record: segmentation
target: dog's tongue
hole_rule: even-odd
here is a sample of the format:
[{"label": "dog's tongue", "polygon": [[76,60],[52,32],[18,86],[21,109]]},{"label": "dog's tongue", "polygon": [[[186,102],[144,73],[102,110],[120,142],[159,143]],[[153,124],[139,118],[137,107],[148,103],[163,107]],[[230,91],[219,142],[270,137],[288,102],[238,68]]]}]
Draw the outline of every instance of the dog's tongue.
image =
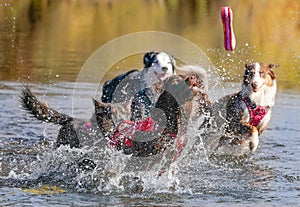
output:
[{"label": "dog's tongue", "polygon": [[252,87],[253,92],[257,92],[258,90],[258,88],[253,86]]},{"label": "dog's tongue", "polygon": [[166,75],[164,74],[160,75],[161,80],[162,79],[165,79]]},{"label": "dog's tongue", "polygon": [[192,86],[190,87],[194,95],[197,95],[200,91],[199,87],[197,86]]},{"label": "dog's tongue", "polygon": [[163,74],[157,74],[159,73],[156,74],[159,80],[162,81],[166,78],[166,74],[165,73]]}]

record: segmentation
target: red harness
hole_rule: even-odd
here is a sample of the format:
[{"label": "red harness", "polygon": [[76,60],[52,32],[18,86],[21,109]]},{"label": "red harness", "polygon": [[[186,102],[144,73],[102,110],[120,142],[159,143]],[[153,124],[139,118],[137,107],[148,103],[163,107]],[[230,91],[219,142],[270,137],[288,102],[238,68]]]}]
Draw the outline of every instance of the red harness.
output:
[{"label": "red harness", "polygon": [[249,124],[253,126],[257,127],[264,117],[268,112],[270,109],[270,107],[268,106],[263,106],[257,105],[253,103],[248,99],[247,98],[243,98],[243,101],[246,105],[249,112],[250,116]]},{"label": "red harness", "polygon": [[[150,132],[161,131],[162,133],[163,129],[159,127],[153,118],[149,116],[150,117],[144,118],[146,119],[136,121],[136,122],[128,120],[125,120],[119,123],[110,139],[111,140],[109,144],[114,147],[117,147],[122,139],[123,137],[123,143],[128,147],[132,147],[134,138],[134,135],[136,131],[145,131]],[[176,139],[178,148],[180,151],[183,145],[178,137],[175,133],[168,133],[168,136],[174,139]],[[123,126],[126,125],[128,126]]]}]

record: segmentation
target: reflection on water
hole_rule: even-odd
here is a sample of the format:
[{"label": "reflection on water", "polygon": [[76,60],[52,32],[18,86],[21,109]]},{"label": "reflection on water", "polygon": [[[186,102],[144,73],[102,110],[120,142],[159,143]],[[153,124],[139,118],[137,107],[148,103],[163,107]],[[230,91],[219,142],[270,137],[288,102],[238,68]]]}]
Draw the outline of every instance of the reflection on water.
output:
[{"label": "reflection on water", "polygon": [[[109,41],[120,36],[136,32],[153,30],[167,32],[179,35],[193,42],[206,52],[225,79],[231,81],[238,81],[245,63],[253,60],[280,64],[280,68],[276,72],[279,82],[279,88],[290,88],[299,90],[300,73],[299,64],[300,46],[299,42],[300,32],[300,5],[298,0],[244,1],[168,0],[163,1],[155,0],[101,0],[83,1],[49,0],[40,1],[32,0],[0,0],[0,46],[1,50],[0,59],[0,80],[16,80],[47,83],[63,81],[75,81],[81,67],[88,57],[98,48]],[[237,47],[234,53],[226,52],[223,47],[223,39],[222,26],[220,18],[220,8],[225,5],[230,5],[234,13],[234,28],[237,39]]]}]

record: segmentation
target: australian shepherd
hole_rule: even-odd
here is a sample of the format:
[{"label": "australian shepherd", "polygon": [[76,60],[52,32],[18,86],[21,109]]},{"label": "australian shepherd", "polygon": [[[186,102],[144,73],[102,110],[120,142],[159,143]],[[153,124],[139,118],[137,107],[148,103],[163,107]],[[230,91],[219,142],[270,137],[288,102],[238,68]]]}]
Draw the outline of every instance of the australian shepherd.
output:
[{"label": "australian shepherd", "polygon": [[234,154],[243,154],[249,152],[253,152],[257,149],[259,142],[258,136],[266,129],[270,121],[273,106],[275,102],[276,88],[276,79],[273,69],[278,67],[279,65],[259,63],[252,64],[246,64],[243,79],[241,91],[224,97],[212,104],[207,120],[202,125],[200,129],[206,128],[205,137],[208,142],[215,142],[211,147],[219,152]]}]

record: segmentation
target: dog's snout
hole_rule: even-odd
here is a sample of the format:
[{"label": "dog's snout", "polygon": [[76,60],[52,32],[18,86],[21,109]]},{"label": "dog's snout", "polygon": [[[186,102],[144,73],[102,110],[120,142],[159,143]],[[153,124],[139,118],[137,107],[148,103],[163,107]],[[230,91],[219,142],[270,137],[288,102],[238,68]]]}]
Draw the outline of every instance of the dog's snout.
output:
[{"label": "dog's snout", "polygon": [[253,81],[252,83],[252,87],[255,88],[258,86],[258,82],[257,81]]},{"label": "dog's snout", "polygon": [[162,67],[162,69],[164,72],[168,70],[168,67]]},{"label": "dog's snout", "polygon": [[197,86],[199,83],[197,77],[194,75],[193,75],[189,77],[189,80],[190,86]]}]

